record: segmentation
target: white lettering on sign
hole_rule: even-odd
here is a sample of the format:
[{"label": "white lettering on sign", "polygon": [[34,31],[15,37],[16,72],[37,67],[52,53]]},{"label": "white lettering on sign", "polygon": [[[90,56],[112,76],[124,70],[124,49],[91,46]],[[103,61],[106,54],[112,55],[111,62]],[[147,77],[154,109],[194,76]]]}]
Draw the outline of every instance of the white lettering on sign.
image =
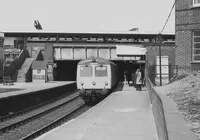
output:
[{"label": "white lettering on sign", "polygon": [[141,57],[124,57],[124,60],[141,60]]}]

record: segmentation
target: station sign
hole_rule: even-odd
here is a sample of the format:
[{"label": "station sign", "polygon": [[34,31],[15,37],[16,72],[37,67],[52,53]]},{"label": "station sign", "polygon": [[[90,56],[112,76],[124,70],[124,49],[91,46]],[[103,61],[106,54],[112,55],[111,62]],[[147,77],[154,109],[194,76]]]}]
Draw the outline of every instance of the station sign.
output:
[{"label": "station sign", "polygon": [[141,45],[116,45],[116,52],[117,56],[135,56],[146,55],[146,48],[145,48]]}]

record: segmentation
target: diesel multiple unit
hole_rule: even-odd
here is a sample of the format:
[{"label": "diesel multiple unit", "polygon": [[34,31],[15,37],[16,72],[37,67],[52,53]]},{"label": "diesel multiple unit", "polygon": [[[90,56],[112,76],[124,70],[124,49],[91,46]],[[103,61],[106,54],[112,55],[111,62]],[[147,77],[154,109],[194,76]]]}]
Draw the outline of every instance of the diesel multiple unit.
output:
[{"label": "diesel multiple unit", "polygon": [[118,70],[116,64],[105,59],[98,57],[92,57],[82,60],[78,63],[77,70],[77,87],[80,91],[81,98],[82,97],[85,101],[86,103],[98,101],[105,97],[107,94],[108,96],[109,91],[113,89],[116,85],[118,81]]}]

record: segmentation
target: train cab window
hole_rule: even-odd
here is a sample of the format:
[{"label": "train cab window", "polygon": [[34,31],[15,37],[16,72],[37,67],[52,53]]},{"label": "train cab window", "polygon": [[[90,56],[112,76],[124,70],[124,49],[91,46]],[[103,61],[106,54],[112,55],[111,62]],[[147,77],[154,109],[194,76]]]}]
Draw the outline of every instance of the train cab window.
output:
[{"label": "train cab window", "polygon": [[95,76],[98,77],[106,77],[107,75],[107,67],[105,66],[96,66],[95,69]]},{"label": "train cab window", "polygon": [[80,69],[80,76],[83,77],[92,77],[92,67],[90,66],[81,66]]}]

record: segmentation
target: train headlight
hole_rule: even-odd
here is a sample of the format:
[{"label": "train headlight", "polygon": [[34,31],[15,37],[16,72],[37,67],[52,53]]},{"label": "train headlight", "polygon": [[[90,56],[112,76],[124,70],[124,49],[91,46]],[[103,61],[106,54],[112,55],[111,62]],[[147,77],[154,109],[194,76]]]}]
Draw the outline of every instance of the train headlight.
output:
[{"label": "train headlight", "polygon": [[108,82],[105,82],[106,87],[108,84]]},{"label": "train headlight", "polygon": [[94,81],[91,83],[94,85],[96,85],[96,82]]},{"label": "train headlight", "polygon": [[83,86],[85,84],[82,82],[80,82],[81,86]]}]

